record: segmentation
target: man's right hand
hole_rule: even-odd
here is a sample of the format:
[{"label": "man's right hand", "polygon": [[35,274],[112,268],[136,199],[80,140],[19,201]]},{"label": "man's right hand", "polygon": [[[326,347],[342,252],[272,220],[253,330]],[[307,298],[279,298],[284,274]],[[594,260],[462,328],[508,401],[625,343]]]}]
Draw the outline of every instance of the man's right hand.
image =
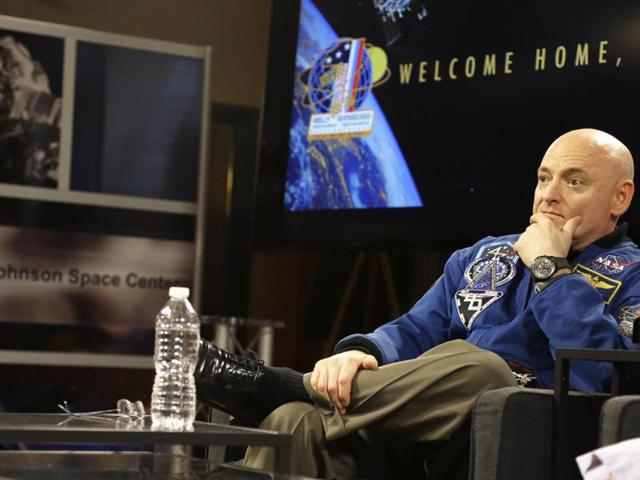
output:
[{"label": "man's right hand", "polygon": [[536,213],[530,217],[530,224],[525,231],[520,236],[517,242],[514,244],[514,248],[525,265],[529,267],[536,258],[542,255],[546,255],[558,257],[566,257],[572,245],[574,234],[582,219],[578,216],[570,218],[562,226],[558,226],[553,220],[543,213]]},{"label": "man's right hand", "polygon": [[313,389],[329,400],[341,414],[345,414],[351,398],[351,390],[352,382],[357,372],[361,369],[374,369],[378,367],[378,363],[375,357],[357,350],[349,350],[318,361],[315,365],[314,369],[311,375],[310,383]]}]

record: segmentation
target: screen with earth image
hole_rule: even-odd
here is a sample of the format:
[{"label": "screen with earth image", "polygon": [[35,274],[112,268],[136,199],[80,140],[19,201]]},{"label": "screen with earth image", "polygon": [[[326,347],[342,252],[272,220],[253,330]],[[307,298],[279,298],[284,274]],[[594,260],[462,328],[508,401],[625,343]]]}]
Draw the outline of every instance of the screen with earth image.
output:
[{"label": "screen with earth image", "polygon": [[527,4],[496,0],[489,2],[436,2],[428,0],[371,0],[336,2],[329,0],[290,0],[274,3],[263,129],[260,181],[258,187],[258,239],[265,244],[305,244],[357,246],[464,243],[490,234],[497,235],[522,231],[527,225],[538,164],[549,144],[559,135],[574,128],[591,127],[607,131],[626,143],[637,158],[640,152],[634,117],[640,106],[636,88],[640,75],[640,7],[632,0],[615,0],[604,5],[596,0]]}]

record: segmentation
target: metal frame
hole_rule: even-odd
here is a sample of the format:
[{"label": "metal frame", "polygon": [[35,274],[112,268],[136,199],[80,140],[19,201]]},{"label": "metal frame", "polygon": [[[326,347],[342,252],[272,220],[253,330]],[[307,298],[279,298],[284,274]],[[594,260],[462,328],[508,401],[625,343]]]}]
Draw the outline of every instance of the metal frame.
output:
[{"label": "metal frame", "polygon": [[632,363],[640,363],[640,351],[629,350],[557,348],[556,353],[555,380],[554,385],[554,402],[555,408],[554,415],[555,449],[556,455],[555,462],[555,480],[564,480],[572,478],[571,473],[570,442],[568,424],[568,401],[570,361],[575,360],[612,362],[614,367],[611,391],[612,395],[619,395],[622,390],[622,376],[625,364]]},{"label": "metal frame", "polygon": [[154,369],[153,356],[137,355],[101,354],[77,353],[32,351],[11,350],[0,350],[0,365],[27,365],[50,366],[106,368]]},{"label": "metal frame", "polygon": [[[268,366],[272,365],[275,329],[284,327],[284,322],[276,320],[262,319],[257,319],[229,316],[210,316],[206,315],[202,317],[203,325],[213,325],[214,329],[213,343],[220,348],[232,352],[237,350],[254,349],[253,343],[257,343],[257,353],[259,358]],[[237,331],[238,327],[252,327],[257,328],[257,334],[248,346],[243,347],[237,337]]]},{"label": "metal frame", "polygon": [[105,45],[203,59],[203,91],[201,121],[199,166],[201,178],[206,164],[209,123],[209,107],[210,47],[190,45],[98,31],[65,25],[0,15],[0,28],[36,35],[60,38],[64,41],[62,97],[61,138],[59,161],[60,180],[57,189],[3,184],[0,193],[4,197],[121,208],[183,214],[197,214],[197,202],[190,202],[145,198],[133,196],[84,192],[69,190],[69,174],[71,166],[71,134],[73,127],[73,110],[75,87],[76,52],[78,41],[99,43]]},{"label": "metal frame", "polygon": [[217,159],[212,158],[206,176],[201,177],[206,181],[206,188],[202,189],[203,198],[200,204],[203,211],[199,215],[204,225],[198,238],[203,249],[198,273],[203,293],[198,306],[201,313],[207,315],[248,316],[248,310],[252,244],[257,163],[257,151],[259,111],[254,108],[214,103],[211,107],[210,114],[212,142],[214,133],[219,128],[231,130],[229,150],[223,151],[224,146],[211,146],[219,155]]},{"label": "metal frame", "polygon": [[[60,177],[57,188],[47,188],[0,183],[0,197],[16,199],[75,204],[184,215],[194,215],[196,218],[192,304],[199,310],[202,294],[202,281],[205,217],[204,199],[207,174],[210,114],[211,47],[186,44],[105,32],[60,24],[0,15],[0,29],[59,39],[63,41],[64,54],[63,61],[61,136],[59,162]],[[74,191],[70,190],[71,149],[75,90],[76,55],[78,42],[91,42],[103,45],[192,58],[202,60],[202,100],[200,118],[200,140],[198,162],[198,197],[195,202],[191,202],[121,195]],[[66,358],[67,366],[97,366],[86,356],[64,356],[68,354],[32,352],[41,363],[34,363],[12,351],[0,352],[0,359],[17,359],[15,363],[40,364],[51,364],[57,358]],[[114,366],[128,368],[143,368],[138,366],[145,363],[122,356],[125,360],[115,360]]]}]

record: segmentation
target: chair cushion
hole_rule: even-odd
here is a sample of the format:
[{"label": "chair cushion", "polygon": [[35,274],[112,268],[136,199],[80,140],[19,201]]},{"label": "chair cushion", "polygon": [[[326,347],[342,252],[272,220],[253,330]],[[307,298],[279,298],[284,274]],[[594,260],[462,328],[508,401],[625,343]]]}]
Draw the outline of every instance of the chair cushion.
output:
[{"label": "chair cushion", "polygon": [[[515,478],[519,480],[537,480],[543,478],[552,478],[552,472],[554,459],[553,432],[553,390],[531,389],[517,387],[507,387],[483,393],[477,400],[473,410],[471,433],[471,449],[470,480],[511,480]],[[569,427],[574,455],[596,448],[598,437],[598,421],[600,408],[608,396],[600,394],[588,394],[580,392],[570,392],[569,407]]]},{"label": "chair cushion", "polygon": [[614,397],[606,401],[602,408],[600,420],[600,446],[605,446],[625,440],[633,438],[640,437],[640,395],[624,395],[622,396]]}]

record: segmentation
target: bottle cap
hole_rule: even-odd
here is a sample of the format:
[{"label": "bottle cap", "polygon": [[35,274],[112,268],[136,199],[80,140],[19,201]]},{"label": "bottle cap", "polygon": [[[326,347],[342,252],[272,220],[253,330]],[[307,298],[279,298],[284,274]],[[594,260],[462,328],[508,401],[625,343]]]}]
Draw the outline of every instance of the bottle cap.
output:
[{"label": "bottle cap", "polygon": [[174,298],[185,299],[189,297],[190,292],[189,288],[185,287],[171,287],[169,290],[169,296]]}]

